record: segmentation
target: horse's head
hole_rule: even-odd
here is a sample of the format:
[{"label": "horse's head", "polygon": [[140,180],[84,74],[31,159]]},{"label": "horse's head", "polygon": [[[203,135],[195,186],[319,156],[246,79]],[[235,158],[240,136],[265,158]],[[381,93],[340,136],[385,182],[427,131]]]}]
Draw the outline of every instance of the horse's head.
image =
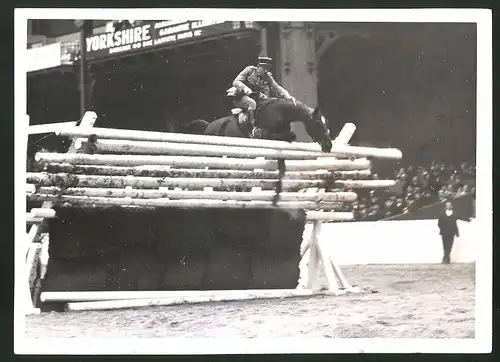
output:
[{"label": "horse's head", "polygon": [[320,144],[323,152],[330,152],[332,147],[328,123],[321,113],[318,106],[311,112],[311,108],[300,102],[293,102],[286,100],[272,98],[260,102],[256,112],[256,119],[264,129],[266,129],[272,133],[277,133],[282,134],[286,130],[291,133],[290,122],[299,121],[303,123],[309,136],[316,142]]},{"label": "horse's head", "polygon": [[332,145],[328,123],[326,119],[321,113],[318,105],[311,114],[312,122],[308,127],[306,126],[308,132],[315,142],[319,143],[322,149],[322,151],[327,153],[331,151]]}]

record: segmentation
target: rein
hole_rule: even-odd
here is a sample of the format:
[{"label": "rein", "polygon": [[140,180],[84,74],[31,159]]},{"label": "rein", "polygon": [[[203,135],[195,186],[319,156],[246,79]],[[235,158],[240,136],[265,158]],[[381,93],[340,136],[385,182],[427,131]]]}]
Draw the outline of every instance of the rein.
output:
[{"label": "rein", "polygon": [[255,111],[255,116],[257,119],[257,114],[264,109],[270,105],[276,103],[276,102],[282,100],[278,98],[270,98],[259,102],[257,107]]}]

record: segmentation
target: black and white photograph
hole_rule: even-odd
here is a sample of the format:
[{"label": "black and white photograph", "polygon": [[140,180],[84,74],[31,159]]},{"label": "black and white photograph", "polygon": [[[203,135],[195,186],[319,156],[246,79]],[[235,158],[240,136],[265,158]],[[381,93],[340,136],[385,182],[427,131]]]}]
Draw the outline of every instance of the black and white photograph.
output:
[{"label": "black and white photograph", "polygon": [[492,15],[489,9],[69,9],[15,9],[15,354],[176,354],[492,352]]}]

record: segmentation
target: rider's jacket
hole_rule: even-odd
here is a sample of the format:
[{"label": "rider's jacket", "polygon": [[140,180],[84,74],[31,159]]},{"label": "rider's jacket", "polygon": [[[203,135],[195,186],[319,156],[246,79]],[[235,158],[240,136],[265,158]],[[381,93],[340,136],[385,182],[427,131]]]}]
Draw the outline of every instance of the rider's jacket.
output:
[{"label": "rider's jacket", "polygon": [[276,82],[270,72],[266,72],[266,74],[262,78],[259,74],[256,66],[247,66],[244,70],[240,72],[233,82],[233,86],[237,88],[239,91],[243,91],[245,88],[249,88],[252,92],[258,91],[268,97],[274,96],[278,98],[286,98],[290,97],[289,93]]}]

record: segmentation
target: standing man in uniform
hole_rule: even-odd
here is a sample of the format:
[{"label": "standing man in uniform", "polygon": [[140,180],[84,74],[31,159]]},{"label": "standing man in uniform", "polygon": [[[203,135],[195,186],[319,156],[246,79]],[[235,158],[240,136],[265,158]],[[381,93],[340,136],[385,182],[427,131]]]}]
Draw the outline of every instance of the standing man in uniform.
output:
[{"label": "standing man in uniform", "polygon": [[449,200],[445,204],[445,209],[443,214],[439,217],[438,226],[440,230],[440,234],[442,239],[444,254],[442,261],[442,264],[450,264],[450,256],[455,237],[459,237],[459,232],[457,224],[457,218],[454,212],[452,204]]}]

